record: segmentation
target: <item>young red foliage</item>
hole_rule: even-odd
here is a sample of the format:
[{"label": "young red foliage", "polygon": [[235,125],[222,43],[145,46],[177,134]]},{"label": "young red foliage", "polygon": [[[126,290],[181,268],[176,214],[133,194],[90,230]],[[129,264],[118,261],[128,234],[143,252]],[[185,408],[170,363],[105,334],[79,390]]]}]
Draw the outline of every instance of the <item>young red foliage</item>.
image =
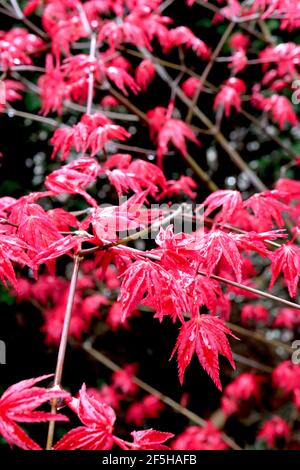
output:
[{"label": "young red foliage", "polygon": [[199,361],[204,369],[210,376],[220,391],[222,388],[219,376],[219,367],[218,354],[225,356],[229,361],[232,367],[235,368],[230,347],[226,334],[230,335],[234,337],[229,328],[226,327],[223,321],[216,317],[203,314],[184,323],[181,329],[174,349],[171,358],[172,358],[176,351],[179,371],[179,379],[182,384],[186,367],[190,364],[193,354],[196,352]]},{"label": "young red foliage", "polygon": [[17,423],[30,423],[50,421],[68,421],[67,416],[36,410],[41,405],[53,399],[67,399],[70,395],[66,392],[59,389],[49,389],[35,386],[36,383],[49,378],[53,375],[51,374],[35,378],[24,380],[13,385],[6,390],[2,395],[0,399],[0,433],[8,442],[11,446],[15,445],[25,450],[41,450],[41,447],[27,435]]}]

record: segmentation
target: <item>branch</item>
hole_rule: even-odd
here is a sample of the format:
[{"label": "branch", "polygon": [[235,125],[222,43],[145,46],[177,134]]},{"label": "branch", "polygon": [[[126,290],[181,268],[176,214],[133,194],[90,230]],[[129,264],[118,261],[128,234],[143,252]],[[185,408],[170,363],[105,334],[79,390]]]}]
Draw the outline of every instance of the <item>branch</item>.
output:
[{"label": "branch", "polygon": [[[187,155],[183,157],[194,172],[199,178],[212,192],[218,189],[217,185],[213,182],[209,175],[203,169],[194,159],[191,155]],[[136,114],[144,123],[149,124],[149,120],[147,114],[142,111],[133,104],[125,97],[120,93],[114,89],[110,87],[110,93],[114,96],[128,109],[132,112]],[[173,87],[175,91],[178,87]]]},{"label": "branch", "polygon": [[[255,288],[250,287],[228,279],[212,274],[209,277],[220,282],[233,286],[252,293],[257,295],[280,303],[287,306],[295,309],[300,310],[300,305],[282,298],[276,296],[270,293],[265,292]],[[203,276],[207,276],[207,273],[206,273],[202,271],[198,271],[198,275],[199,274]]]},{"label": "branch", "polygon": [[295,350],[288,345],[280,341],[272,339],[267,338],[259,333],[255,331],[249,330],[238,325],[234,324],[230,322],[226,322],[227,326],[233,331],[243,336],[256,339],[257,340],[264,343],[270,347],[284,349],[286,352],[291,353]]},{"label": "branch", "polygon": [[[54,379],[54,388],[61,388],[61,383],[64,364],[67,343],[68,341],[68,335],[71,319],[78,276],[81,257],[76,255],[74,260],[74,264],[73,269],[70,285],[67,303],[64,319],[59,348]],[[51,450],[53,444],[53,440],[55,427],[55,421],[50,421],[49,423],[46,449]],[[56,414],[57,408],[57,400],[53,399],[51,407],[51,412]]]},{"label": "branch", "polygon": [[[267,188],[256,174],[247,164],[232,146],[221,132],[205,114],[195,105],[193,108],[193,114],[198,117],[205,126],[209,129],[216,140],[226,152],[234,163],[241,171],[245,173],[255,188],[259,191],[265,191]],[[165,69],[160,65],[156,64],[156,69],[159,76],[168,84],[172,82],[172,79]],[[192,102],[183,92],[179,87],[176,87],[176,93],[183,103],[190,107],[192,106]],[[152,55],[146,49],[142,49],[144,56],[152,60]]]},{"label": "branch", "polygon": [[[92,112],[93,97],[94,85],[94,66],[90,65],[90,69],[88,79],[88,93],[86,110],[86,114],[90,115]],[[96,45],[96,34],[95,32],[91,34],[90,52],[88,57],[92,63],[95,59]]]},{"label": "branch", "polygon": [[232,21],[227,27],[224,32],[219,42],[213,52],[210,59],[201,76],[199,85],[191,101],[191,105],[189,106],[188,113],[186,118],[186,122],[190,123],[192,119],[193,115],[193,108],[197,103],[199,99],[203,86],[204,82],[206,81],[209,74],[213,66],[216,59],[220,53],[224,45],[232,31],[234,27],[234,23]]}]

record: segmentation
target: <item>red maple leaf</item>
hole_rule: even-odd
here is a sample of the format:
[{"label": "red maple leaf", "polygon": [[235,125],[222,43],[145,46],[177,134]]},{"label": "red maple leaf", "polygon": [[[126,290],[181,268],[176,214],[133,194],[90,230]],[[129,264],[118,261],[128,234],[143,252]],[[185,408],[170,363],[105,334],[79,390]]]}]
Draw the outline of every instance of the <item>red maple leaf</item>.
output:
[{"label": "red maple leaf", "polygon": [[241,108],[241,95],[246,89],[245,83],[240,79],[232,77],[225,81],[220,90],[216,96],[214,103],[214,109],[216,109],[220,106],[223,106],[225,111],[225,116],[229,118],[232,106],[239,112]]},{"label": "red maple leaf", "polygon": [[272,263],[272,276],[269,288],[272,289],[277,278],[281,272],[282,272],[288,288],[289,293],[291,297],[295,297],[297,290],[300,274],[300,248],[290,243],[287,243],[274,251],[270,256]]},{"label": "red maple leaf", "polygon": [[155,68],[152,62],[148,59],[144,59],[138,66],[135,72],[135,74],[136,82],[142,91],[146,91],[150,83],[152,82],[155,75]]},{"label": "red maple leaf", "polygon": [[71,250],[75,248],[79,248],[80,244],[84,237],[80,237],[69,235],[68,236],[62,237],[58,240],[51,243],[46,249],[39,251],[32,261],[33,266],[37,266],[41,264],[46,263],[51,260],[53,260],[65,254],[69,254]]},{"label": "red maple leaf", "polygon": [[206,207],[203,215],[206,217],[208,216],[217,209],[221,207],[221,209],[218,213],[213,219],[217,222],[226,223],[230,223],[233,215],[236,211],[242,209],[242,200],[241,195],[239,191],[229,190],[218,190],[206,198],[204,202],[200,207]]},{"label": "red maple leaf", "polygon": [[285,194],[279,191],[275,190],[273,191],[266,191],[259,193],[255,194],[245,201],[244,202],[244,207],[252,210],[257,221],[260,231],[264,231],[273,228],[274,222],[278,227],[282,227],[284,225],[284,221],[282,216],[284,212],[289,212],[289,207],[278,199],[284,198]]},{"label": "red maple leaf", "polygon": [[185,157],[187,154],[187,150],[185,140],[186,139],[190,140],[199,146],[200,143],[189,126],[183,120],[171,118],[171,115],[175,104],[171,102],[168,108],[158,107],[151,110],[147,113],[149,119],[150,133],[150,137],[156,140],[158,146],[157,153],[158,164],[161,168],[163,156],[167,153],[169,144],[173,144]]},{"label": "red maple leaf", "polygon": [[156,312],[155,317],[161,320],[165,315],[169,315],[175,321],[178,317],[183,323],[183,312],[188,311],[187,303],[179,284],[175,276],[161,266],[150,261],[139,260],[132,264],[123,274],[123,280],[120,293],[118,299],[122,304],[123,312],[123,319],[124,321],[142,301],[146,305],[152,307]]},{"label": "red maple leaf", "polygon": [[12,235],[4,234],[0,234],[0,278],[5,285],[7,281],[12,285],[18,290],[18,284],[13,267],[12,262],[16,262],[22,266],[26,265],[31,266],[31,261],[27,254],[28,245],[18,237]]},{"label": "red maple leaf", "polygon": [[11,386],[5,391],[0,399],[0,434],[7,440],[10,445],[15,445],[25,450],[41,450],[40,446],[29,437],[16,423],[20,422],[27,423],[51,421],[68,421],[67,416],[36,410],[38,407],[54,398],[68,398],[70,394],[61,390],[50,390],[45,388],[33,386],[40,381],[49,378],[52,374],[22,381]]},{"label": "red maple leaf", "polygon": [[182,326],[174,349],[171,356],[171,359],[176,351],[179,371],[179,379],[182,384],[186,367],[190,364],[193,354],[196,353],[201,364],[204,369],[210,376],[220,391],[222,388],[219,376],[219,365],[218,354],[225,356],[229,361],[232,367],[235,368],[229,343],[226,334],[235,337],[227,327],[222,320],[214,316],[203,314],[185,322]]},{"label": "red maple leaf", "polygon": [[241,275],[242,259],[238,249],[237,241],[234,235],[230,233],[228,234],[220,230],[215,230],[205,234],[201,242],[201,246],[198,254],[203,258],[203,267],[206,269],[209,276],[213,273],[220,261],[226,261],[235,274],[237,281],[241,283]]},{"label": "red maple leaf", "polygon": [[[153,196],[158,192],[159,186],[163,188],[166,184],[166,180],[161,169],[151,163],[138,159],[129,164],[127,168],[115,169],[111,171],[107,170],[106,173],[110,181],[115,187],[118,194],[120,196],[130,190],[136,193],[140,193],[144,189],[148,189],[150,194]],[[114,166],[111,161],[109,161],[109,166]],[[120,165],[124,166],[125,162],[121,161]]]},{"label": "red maple leaf", "polygon": [[55,194],[61,194],[65,193],[72,194],[78,194],[85,198],[88,203],[93,206],[97,206],[96,202],[84,189],[95,182],[98,175],[103,171],[98,163],[90,157],[81,157],[54,171],[47,176],[45,182],[45,186]]},{"label": "red maple leaf", "polygon": [[121,126],[113,124],[106,116],[101,113],[96,113],[91,116],[89,115],[83,115],[79,123],[76,124],[72,127],[64,127],[56,129],[52,138],[51,142],[54,146],[51,158],[54,158],[59,151],[61,151],[61,160],[66,160],[68,157],[72,147],[78,152],[86,152],[89,148],[91,152],[92,157],[100,150],[102,150],[106,142],[111,139],[125,140],[130,137],[130,134]]},{"label": "red maple leaf", "polygon": [[78,399],[72,399],[69,405],[77,414],[80,420],[85,425],[73,429],[63,436],[54,447],[55,450],[74,450],[78,449],[85,450],[108,450],[112,448],[113,444],[113,429],[116,417],[112,408],[104,403],[102,403],[92,396],[87,393],[85,384],[83,384]]},{"label": "red maple leaf", "polygon": [[171,433],[158,431],[151,429],[140,431],[135,431],[131,432],[131,437],[132,435],[134,441],[130,446],[132,450],[169,450],[169,447],[163,444],[165,441],[175,436]]}]

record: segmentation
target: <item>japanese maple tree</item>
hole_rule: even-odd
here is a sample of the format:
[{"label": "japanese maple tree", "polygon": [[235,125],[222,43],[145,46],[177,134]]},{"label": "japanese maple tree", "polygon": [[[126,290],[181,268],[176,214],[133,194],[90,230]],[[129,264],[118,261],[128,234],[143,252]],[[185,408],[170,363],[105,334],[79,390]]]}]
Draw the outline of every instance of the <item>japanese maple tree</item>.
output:
[{"label": "japanese maple tree", "polygon": [[[31,438],[18,423],[49,422],[47,450],[107,450],[117,447],[126,450],[202,449],[235,449],[248,446],[237,438],[238,443],[221,429],[231,417],[241,418],[263,408],[263,394],[268,382],[273,398],[267,415],[256,431],[255,442],[269,448],[279,448],[279,441],[289,448],[300,448],[295,413],[300,410],[300,386],[299,365],[291,360],[291,342],[300,326],[299,282],[300,272],[300,184],[296,179],[300,159],[295,141],[299,136],[299,121],[292,97],[299,73],[300,49],[293,35],[300,24],[300,2],[296,0],[214,1],[186,0],[183,7],[190,15],[205,16],[210,26],[218,32],[217,39],[205,34],[205,27],[178,23],[174,1],[150,0],[27,0],[21,3],[1,1],[1,16],[7,16],[7,27],[0,31],[0,127],[2,117],[23,118],[47,129],[47,172],[36,187],[17,198],[7,193],[0,198],[0,281],[19,302],[27,302],[40,311],[45,345],[59,350],[52,384],[49,374],[12,384],[0,398],[0,433],[10,445],[30,450],[40,450],[42,445]],[[163,322],[174,344],[161,362],[176,358],[180,385],[184,385],[194,356],[219,392],[226,383],[220,403],[221,420],[203,419],[188,409],[188,393],[179,404],[137,377],[138,365],[129,363],[121,369],[93,346],[94,338],[106,331],[128,330],[134,339],[134,322],[151,315],[158,330]],[[114,372],[110,384],[66,392],[75,385],[65,382],[63,374],[67,347],[81,348]],[[242,146],[247,134],[239,135],[239,119],[254,127],[254,147],[267,144],[281,152],[279,170],[272,181],[255,160],[243,156],[252,145]],[[154,429],[147,421],[156,420],[170,406],[193,422],[174,438],[173,429]],[[266,365],[251,357],[251,340],[275,349],[274,358]],[[118,432],[119,412],[128,426],[137,426],[128,439]],[[54,423],[70,420],[70,428],[57,440]],[[229,159],[236,177],[219,178]],[[248,358],[240,354],[239,339],[249,339]],[[30,109],[29,93],[39,102],[35,110]],[[282,416],[287,402],[292,406],[291,417]],[[234,371],[228,384],[229,369],[220,357],[225,357]],[[282,43],[281,31],[292,37]],[[48,379],[47,388],[35,385]],[[147,394],[139,397],[139,388]]]}]

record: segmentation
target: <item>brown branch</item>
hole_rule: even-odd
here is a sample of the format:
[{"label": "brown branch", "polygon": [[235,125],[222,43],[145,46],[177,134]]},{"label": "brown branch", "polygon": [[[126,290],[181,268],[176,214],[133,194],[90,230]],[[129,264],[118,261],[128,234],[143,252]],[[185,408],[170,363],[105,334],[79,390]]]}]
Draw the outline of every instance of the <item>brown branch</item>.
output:
[{"label": "brown branch", "polygon": [[234,324],[230,322],[226,322],[227,326],[233,331],[243,336],[256,339],[257,340],[264,343],[269,346],[275,348],[281,348],[288,352],[289,353],[291,353],[295,350],[288,345],[280,341],[272,339],[267,338],[259,333],[255,331],[249,330],[238,325]]},{"label": "brown branch", "polygon": [[[188,154],[183,157],[194,172],[205,185],[212,191],[216,191],[218,188],[216,184],[212,180],[202,167],[196,162],[192,156]],[[114,89],[110,87],[110,93],[114,96],[128,109],[139,117],[144,123],[149,124],[149,120],[147,114],[142,111],[133,104],[125,97],[120,93]],[[174,90],[178,89],[175,85]]]},{"label": "brown branch", "polygon": [[240,113],[248,119],[252,124],[263,132],[266,136],[272,140],[280,147],[293,159],[297,158],[297,154],[280,140],[277,136],[268,131],[266,127],[262,125],[262,123],[248,112],[241,108]]},{"label": "brown branch", "polygon": [[[220,282],[239,288],[248,292],[250,292],[257,295],[280,303],[287,306],[295,309],[300,310],[300,305],[282,298],[281,298],[270,293],[265,292],[255,288],[250,287],[228,279],[212,274],[209,277]],[[207,273],[206,273],[202,271],[198,271],[198,275],[199,274],[203,276],[207,276]]]},{"label": "brown branch", "polygon": [[[256,174],[242,158],[238,152],[234,149],[222,133],[204,113],[195,105],[193,108],[193,114],[198,117],[201,121],[210,131],[213,136],[216,140],[226,152],[237,167],[246,174],[253,185],[259,192],[268,189]],[[161,65],[156,65],[156,69],[159,76],[168,84],[173,81],[165,69]],[[188,107],[192,106],[192,102],[183,92],[179,87],[176,87],[176,93],[183,103],[185,103]],[[146,49],[141,49],[146,57],[152,60],[152,56]]]},{"label": "brown branch", "polygon": [[[241,28],[262,41],[265,42],[266,40],[264,35],[258,32],[249,26],[250,25],[244,24],[247,22],[239,21],[242,19],[236,18],[230,18],[230,21],[237,24]],[[212,4],[207,1],[199,0],[195,0],[195,3],[202,7],[207,9],[224,17],[225,20],[228,20],[223,11],[219,8]],[[246,21],[250,22],[250,18],[249,16],[246,20]],[[252,16],[251,20],[255,19]],[[258,19],[260,18],[255,18]]]},{"label": "brown branch", "polygon": [[232,31],[234,27],[234,23],[230,22],[224,32],[219,42],[213,52],[208,63],[203,72],[200,78],[200,82],[198,87],[191,101],[186,119],[186,122],[189,123],[191,122],[193,115],[193,109],[196,105],[199,99],[202,89],[204,83],[207,79],[210,72],[214,64],[216,59],[220,53],[224,45]]},{"label": "brown branch", "polygon": [[235,361],[236,362],[261,371],[267,373],[272,373],[273,369],[272,367],[268,366],[257,361],[246,357],[237,353],[232,352],[232,355]]}]

